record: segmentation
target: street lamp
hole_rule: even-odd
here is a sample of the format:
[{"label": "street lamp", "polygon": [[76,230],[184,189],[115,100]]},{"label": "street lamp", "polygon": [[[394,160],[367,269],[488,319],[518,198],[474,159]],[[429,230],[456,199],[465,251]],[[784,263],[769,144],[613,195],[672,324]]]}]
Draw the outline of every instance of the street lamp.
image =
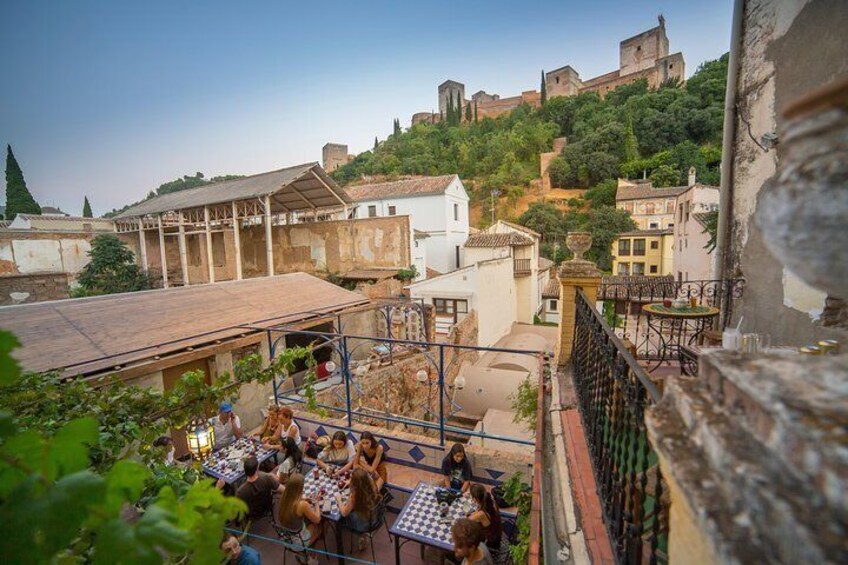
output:
[{"label": "street lamp", "polygon": [[417,381],[421,384],[426,384],[429,380],[429,375],[427,371],[423,369],[421,369],[416,373],[416,377]]},{"label": "street lamp", "polygon": [[208,454],[212,452],[214,446],[215,438],[214,426],[208,420],[196,418],[190,422],[187,428],[187,437],[188,447],[193,456],[201,460],[205,459]]}]

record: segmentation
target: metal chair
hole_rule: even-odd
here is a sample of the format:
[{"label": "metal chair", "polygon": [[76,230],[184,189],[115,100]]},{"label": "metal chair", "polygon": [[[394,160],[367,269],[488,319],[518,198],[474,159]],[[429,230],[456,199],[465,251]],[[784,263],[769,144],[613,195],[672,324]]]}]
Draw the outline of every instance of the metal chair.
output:
[{"label": "metal chair", "polygon": [[[309,551],[309,544],[303,539],[302,530],[291,530],[278,523],[276,515],[272,513],[272,526],[278,536],[287,545],[284,545],[283,562],[285,564],[288,552],[292,552],[295,556],[296,563],[303,564],[308,563]],[[326,542],[323,535],[319,541],[324,544],[324,549],[327,549]]]},{"label": "metal chair", "polygon": [[[374,544],[373,534],[378,531],[381,527],[385,526],[391,542],[391,535],[388,531],[388,525],[386,515],[386,508],[383,500],[380,500],[374,508],[372,518],[368,528],[362,531],[345,526],[352,533],[368,537],[372,554],[372,561],[376,563],[376,558]],[[351,544],[350,551],[353,552],[353,537],[351,534]]]}]

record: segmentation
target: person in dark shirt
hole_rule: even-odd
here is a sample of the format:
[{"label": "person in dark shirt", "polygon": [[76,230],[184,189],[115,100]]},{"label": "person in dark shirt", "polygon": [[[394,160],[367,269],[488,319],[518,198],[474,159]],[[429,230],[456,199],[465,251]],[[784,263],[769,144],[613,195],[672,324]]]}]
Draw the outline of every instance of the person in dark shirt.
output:
[{"label": "person in dark shirt", "polygon": [[246,482],[237,489],[236,496],[245,502],[248,507],[247,519],[255,520],[270,514],[273,504],[273,493],[280,493],[284,490],[274,475],[258,471],[259,464],[256,456],[250,456],[244,460],[244,471],[247,478]]},{"label": "person in dark shirt", "polygon": [[463,445],[459,443],[455,443],[448,454],[444,458],[442,464],[442,472],[444,476],[444,486],[460,491],[463,493],[467,492],[471,485],[472,471],[471,465],[466,455]]}]

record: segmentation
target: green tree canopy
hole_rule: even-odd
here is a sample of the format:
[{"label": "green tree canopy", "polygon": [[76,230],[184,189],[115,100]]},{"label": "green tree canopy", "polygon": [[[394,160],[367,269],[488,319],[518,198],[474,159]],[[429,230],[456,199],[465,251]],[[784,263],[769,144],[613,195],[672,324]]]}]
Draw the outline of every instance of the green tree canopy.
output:
[{"label": "green tree canopy", "polygon": [[82,213],[82,217],[87,218],[92,218],[93,216],[92,210],[88,199],[85,195]]},{"label": "green tree canopy", "polygon": [[105,234],[95,237],[92,241],[89,253],[90,261],[80,272],[77,278],[79,286],[74,292],[75,296],[90,296],[138,291],[150,288],[150,281],[146,274],[135,264],[134,255],[118,237],[110,234]]},{"label": "green tree canopy", "polygon": [[13,153],[11,146],[7,144],[6,173],[6,209],[5,216],[7,220],[13,220],[18,213],[41,214],[41,208],[28,190],[22,171]]}]

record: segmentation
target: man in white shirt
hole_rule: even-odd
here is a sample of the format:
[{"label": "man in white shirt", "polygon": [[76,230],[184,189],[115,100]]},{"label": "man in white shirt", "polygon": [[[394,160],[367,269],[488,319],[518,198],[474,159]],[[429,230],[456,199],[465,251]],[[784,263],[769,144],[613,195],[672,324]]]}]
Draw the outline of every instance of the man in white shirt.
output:
[{"label": "man in white shirt", "polygon": [[214,449],[219,449],[232,443],[237,439],[242,438],[242,432],[239,418],[233,413],[231,404],[227,402],[223,402],[220,406],[218,415],[210,420],[214,427],[215,439]]}]

